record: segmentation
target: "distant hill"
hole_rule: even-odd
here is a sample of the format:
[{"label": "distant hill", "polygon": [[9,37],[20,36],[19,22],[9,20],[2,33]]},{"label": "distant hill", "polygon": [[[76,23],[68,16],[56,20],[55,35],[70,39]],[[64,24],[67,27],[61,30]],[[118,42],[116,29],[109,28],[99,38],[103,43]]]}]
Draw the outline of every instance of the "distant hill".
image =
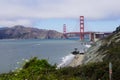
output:
[{"label": "distant hill", "polygon": [[54,30],[50,30],[40,29],[29,27],[25,27],[21,25],[16,25],[16,26],[9,28],[8,27],[0,28],[0,39],[53,39],[62,38],[63,36],[63,34]]}]

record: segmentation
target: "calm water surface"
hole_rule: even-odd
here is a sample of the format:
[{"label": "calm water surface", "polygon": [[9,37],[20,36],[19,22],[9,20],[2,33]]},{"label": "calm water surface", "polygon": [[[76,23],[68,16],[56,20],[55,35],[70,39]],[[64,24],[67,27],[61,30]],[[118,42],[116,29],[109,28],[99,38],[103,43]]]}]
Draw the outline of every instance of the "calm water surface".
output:
[{"label": "calm water surface", "polygon": [[55,64],[55,63],[59,64],[61,60],[61,58],[71,53],[74,49],[74,48],[78,48],[79,50],[85,47],[81,46],[79,41],[75,40],[41,40],[35,39],[37,40],[0,40],[0,73],[7,72],[11,70],[14,70],[17,66],[21,66],[21,64],[17,64],[17,62],[23,62],[23,59],[30,59],[30,58],[35,56],[39,58],[40,59],[46,59],[50,62],[48,63]]}]

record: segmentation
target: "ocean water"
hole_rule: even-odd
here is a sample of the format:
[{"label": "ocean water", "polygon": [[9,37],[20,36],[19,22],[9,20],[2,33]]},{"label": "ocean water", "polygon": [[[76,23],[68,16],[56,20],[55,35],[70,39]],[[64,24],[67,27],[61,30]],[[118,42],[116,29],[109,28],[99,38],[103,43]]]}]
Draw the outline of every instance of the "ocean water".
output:
[{"label": "ocean water", "polygon": [[71,52],[75,49],[73,48],[78,48],[79,51],[87,47],[84,46],[82,45],[81,44],[78,40],[44,40],[34,39],[32,40],[0,40],[0,73],[6,72],[10,72],[9,71],[17,69],[18,66],[21,67],[23,62],[25,62],[22,60],[30,59],[32,57],[38,57],[40,59],[47,59],[50,64],[60,64],[62,60],[63,62],[66,55],[67,56],[71,54]]}]

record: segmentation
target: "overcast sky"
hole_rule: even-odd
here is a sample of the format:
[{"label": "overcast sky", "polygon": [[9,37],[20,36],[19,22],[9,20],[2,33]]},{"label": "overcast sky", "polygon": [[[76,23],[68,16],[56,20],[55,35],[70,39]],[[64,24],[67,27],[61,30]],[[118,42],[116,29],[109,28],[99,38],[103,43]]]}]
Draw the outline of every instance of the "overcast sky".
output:
[{"label": "overcast sky", "polygon": [[22,25],[32,27],[36,27],[42,29],[51,29],[56,30],[62,32],[63,23],[67,25],[67,31],[79,31],[79,16],[81,16],[81,15],[85,17],[85,30],[88,31],[113,31],[118,25],[119,27],[120,19],[120,0],[0,0],[0,25],[1,27],[5,26],[10,27],[16,25]]}]

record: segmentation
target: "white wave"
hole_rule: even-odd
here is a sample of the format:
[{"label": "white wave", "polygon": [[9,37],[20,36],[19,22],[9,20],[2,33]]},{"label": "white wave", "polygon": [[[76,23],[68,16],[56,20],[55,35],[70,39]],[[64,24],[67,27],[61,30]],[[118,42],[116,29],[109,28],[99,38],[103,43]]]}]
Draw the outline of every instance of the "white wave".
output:
[{"label": "white wave", "polygon": [[57,64],[57,68],[64,67],[68,65],[73,59],[75,55],[71,54],[68,55],[62,58],[62,62],[58,65]]},{"label": "white wave", "polygon": [[90,48],[92,46],[90,45],[84,45],[88,48]]}]

